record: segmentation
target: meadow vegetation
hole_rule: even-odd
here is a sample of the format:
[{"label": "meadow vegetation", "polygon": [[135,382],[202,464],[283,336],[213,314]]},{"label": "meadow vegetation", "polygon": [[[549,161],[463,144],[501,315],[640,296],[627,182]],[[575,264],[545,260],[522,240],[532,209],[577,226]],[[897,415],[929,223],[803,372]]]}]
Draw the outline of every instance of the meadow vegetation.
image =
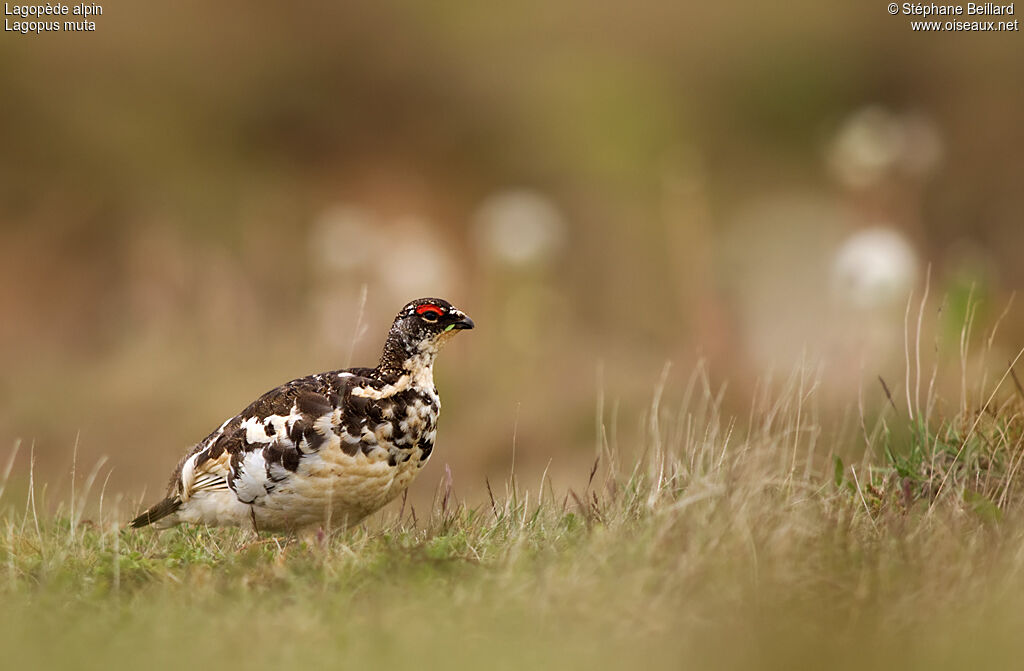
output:
[{"label": "meadow vegetation", "polygon": [[988,668],[1009,666],[1021,650],[1017,625],[1024,600],[1024,525],[1019,521],[1024,397],[1011,368],[1005,368],[947,411],[925,379],[923,399],[912,381],[902,404],[895,384],[884,384],[884,406],[870,417],[856,409],[830,429],[819,420],[814,377],[800,370],[782,384],[760,386],[747,417],[728,417],[721,410],[722,391],[700,365],[684,385],[667,368],[642,418],[643,450],[628,455],[599,400],[594,466],[586,487],[560,489],[547,478],[528,485],[512,473],[504,483],[487,483],[487,500],[464,502],[446,472],[429,510],[398,502],[364,527],[326,534],[314,544],[242,530],[193,528],[136,532],[125,529],[126,503],[113,503],[95,471],[74,477],[77,487],[53,515],[39,483],[0,490],[0,644],[7,668],[179,668],[184,663],[252,668],[294,668],[300,665],[525,668],[596,668],[644,665],[653,668]]},{"label": "meadow vegetation", "polygon": [[[17,669],[388,667],[501,668],[982,668],[1019,666],[1024,556],[1022,424],[1024,317],[1019,311],[982,344],[960,323],[986,322],[1024,281],[1022,207],[1024,124],[1024,66],[1017,35],[968,35],[920,41],[876,3],[628,3],[325,3],[283,12],[281,2],[111,3],[95,33],[12,38],[3,43],[0,186],[0,670]],[[125,522],[149,503],[185,449],[266,390],[306,373],[374,363],[397,307],[420,295],[447,297],[469,313],[479,327],[443,354],[436,374],[444,405],[437,451],[408,496],[353,530],[336,530],[311,545],[241,529],[125,530]],[[929,262],[924,300],[902,309]],[[803,348],[808,363],[787,374]]]}]

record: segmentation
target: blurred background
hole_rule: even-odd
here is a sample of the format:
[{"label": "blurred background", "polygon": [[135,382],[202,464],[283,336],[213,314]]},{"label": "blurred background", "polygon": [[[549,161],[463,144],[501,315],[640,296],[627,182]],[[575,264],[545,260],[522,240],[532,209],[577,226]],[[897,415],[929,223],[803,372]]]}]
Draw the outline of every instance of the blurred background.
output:
[{"label": "blurred background", "polygon": [[[886,376],[898,397],[904,377],[904,321],[910,296],[912,325],[929,275],[924,355],[958,361],[961,325],[973,309],[981,326],[991,326],[1023,282],[1024,64],[1019,33],[917,34],[879,3],[667,3],[523,2],[504,5],[383,1],[352,9],[346,3],[186,2],[105,2],[94,33],[1,36],[0,55],[0,461],[21,438],[15,473],[24,478],[33,444],[37,479],[65,488],[76,444],[80,470],[107,456],[108,491],[153,497],[184,450],[265,390],[296,376],[351,365],[373,365],[394,312],[415,296],[447,297],[475,318],[478,329],[457,339],[439,359],[437,378],[445,406],[437,452],[412,494],[428,500],[449,465],[458,491],[471,498],[514,468],[530,483],[548,466],[557,486],[586,481],[601,420],[615,425],[620,446],[630,446],[668,360],[667,386],[678,391],[700,361],[715,389],[728,382],[725,403],[743,417],[759,380],[783,380],[800,365],[816,371],[822,416],[883,401],[876,376]],[[1024,308],[1010,308],[993,344],[997,363],[1012,359],[1024,336]]]}]

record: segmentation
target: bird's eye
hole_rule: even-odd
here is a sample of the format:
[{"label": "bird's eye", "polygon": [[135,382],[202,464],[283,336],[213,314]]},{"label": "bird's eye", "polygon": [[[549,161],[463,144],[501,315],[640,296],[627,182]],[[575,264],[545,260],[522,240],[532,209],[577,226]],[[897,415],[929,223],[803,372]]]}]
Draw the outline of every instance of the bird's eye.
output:
[{"label": "bird's eye", "polygon": [[421,306],[416,309],[417,314],[427,323],[436,323],[443,314],[441,309],[434,305],[427,304]]}]

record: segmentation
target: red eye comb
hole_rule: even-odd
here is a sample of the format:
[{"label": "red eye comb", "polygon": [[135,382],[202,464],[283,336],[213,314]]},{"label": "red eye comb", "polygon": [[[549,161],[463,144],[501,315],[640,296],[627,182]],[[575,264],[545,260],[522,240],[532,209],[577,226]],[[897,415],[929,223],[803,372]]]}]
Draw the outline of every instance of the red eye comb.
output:
[{"label": "red eye comb", "polygon": [[443,310],[437,306],[432,304],[425,304],[416,308],[416,312],[419,316],[429,312],[436,314],[438,316],[443,316]]}]

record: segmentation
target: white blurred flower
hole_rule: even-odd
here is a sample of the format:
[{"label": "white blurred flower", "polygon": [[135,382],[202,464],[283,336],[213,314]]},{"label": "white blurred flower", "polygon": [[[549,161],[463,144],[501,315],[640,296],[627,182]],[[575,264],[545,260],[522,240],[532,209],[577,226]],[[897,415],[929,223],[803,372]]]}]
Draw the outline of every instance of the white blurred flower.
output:
[{"label": "white blurred flower", "polygon": [[878,183],[895,170],[919,177],[925,176],[935,170],[941,161],[943,151],[940,133],[928,118],[919,114],[897,114],[873,104],[856,111],[841,126],[828,150],[828,163],[840,182],[849,187],[862,188]]},{"label": "white blurred flower", "polygon": [[396,220],[389,228],[387,253],[379,256],[377,269],[381,281],[396,296],[413,296],[432,292],[436,295],[446,293],[451,285],[451,269],[454,262],[447,248],[442,245],[438,233],[427,220],[411,216]]},{"label": "white blurred flower", "polygon": [[377,222],[371,213],[360,208],[346,205],[336,205],[322,212],[313,223],[309,235],[310,250],[313,258],[327,270],[334,271],[349,271],[365,265],[372,259],[377,258],[384,242]]},{"label": "white blurred flower", "polygon": [[[453,254],[444,244],[444,236],[429,220],[415,216],[392,218],[382,217],[375,212],[344,204],[329,207],[313,221],[309,231],[308,247],[312,265],[312,285],[310,295],[310,308],[318,321],[324,341],[340,348],[358,339],[361,333],[356,327],[355,315],[362,314],[361,323],[390,316],[394,308],[415,297],[427,295],[444,296],[458,283],[458,268],[453,259]],[[375,296],[371,306],[366,305],[364,290]],[[386,310],[384,315],[373,315],[373,309]]]},{"label": "white blurred flower", "polygon": [[865,309],[885,307],[901,302],[906,297],[916,281],[918,266],[917,256],[911,244],[897,230],[880,226],[857,231],[846,239],[840,246],[834,258],[832,270],[833,287],[838,297],[844,302],[854,307]]},{"label": "white blurred flower", "polygon": [[898,122],[893,115],[881,107],[871,106],[858,111],[846,120],[833,142],[829,155],[829,163],[842,183],[854,187],[864,187],[876,181],[895,164],[900,154],[902,138]]},{"label": "white blurred flower", "polygon": [[548,259],[564,245],[566,236],[566,225],[563,217],[556,205],[548,198],[539,192],[531,190],[507,190],[488,197],[480,207],[474,219],[474,234],[483,253],[511,265],[524,265]]}]

